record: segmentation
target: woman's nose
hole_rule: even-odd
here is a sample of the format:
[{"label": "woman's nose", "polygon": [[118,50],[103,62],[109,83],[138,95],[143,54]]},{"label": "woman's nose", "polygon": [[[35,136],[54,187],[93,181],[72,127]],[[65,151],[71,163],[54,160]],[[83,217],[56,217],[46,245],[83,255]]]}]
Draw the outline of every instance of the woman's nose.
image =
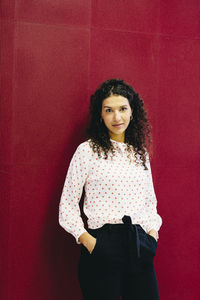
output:
[{"label": "woman's nose", "polygon": [[120,121],[121,117],[120,113],[119,112],[115,112],[114,115],[114,121],[116,122]]}]

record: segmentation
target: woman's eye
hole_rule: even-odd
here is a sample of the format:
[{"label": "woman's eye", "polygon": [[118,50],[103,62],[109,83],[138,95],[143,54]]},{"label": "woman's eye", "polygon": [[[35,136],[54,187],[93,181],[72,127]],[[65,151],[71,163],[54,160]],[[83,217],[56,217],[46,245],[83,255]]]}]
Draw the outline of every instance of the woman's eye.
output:
[{"label": "woman's eye", "polygon": [[[124,111],[128,109],[126,107],[122,107],[121,110]],[[109,109],[104,110],[107,112],[111,112],[113,110]]]}]

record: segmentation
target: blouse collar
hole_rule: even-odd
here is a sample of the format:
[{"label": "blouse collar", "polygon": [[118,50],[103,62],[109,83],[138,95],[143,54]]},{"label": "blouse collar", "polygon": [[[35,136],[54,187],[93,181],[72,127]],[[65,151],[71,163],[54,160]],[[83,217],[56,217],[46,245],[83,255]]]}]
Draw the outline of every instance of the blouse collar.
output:
[{"label": "blouse collar", "polygon": [[110,138],[110,140],[112,143],[116,151],[117,150],[119,152],[124,152],[126,148],[126,143],[120,142],[117,141]]},{"label": "blouse collar", "polygon": [[125,143],[121,142],[119,142],[110,138],[111,141],[117,144],[124,144],[125,146]]}]

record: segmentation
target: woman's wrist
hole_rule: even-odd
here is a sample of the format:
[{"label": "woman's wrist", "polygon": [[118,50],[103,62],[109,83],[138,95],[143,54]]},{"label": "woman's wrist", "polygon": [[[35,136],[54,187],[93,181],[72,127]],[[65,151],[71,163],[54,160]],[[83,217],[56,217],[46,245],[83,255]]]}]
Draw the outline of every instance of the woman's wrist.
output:
[{"label": "woman's wrist", "polygon": [[78,240],[79,240],[79,242],[85,246],[86,246],[87,243],[88,245],[88,241],[91,235],[87,232],[85,232],[82,234],[81,235]]},{"label": "woman's wrist", "polygon": [[87,248],[90,253],[91,253],[94,247],[96,242],[96,238],[92,236],[92,235],[87,232],[85,232],[79,237],[79,241]]}]

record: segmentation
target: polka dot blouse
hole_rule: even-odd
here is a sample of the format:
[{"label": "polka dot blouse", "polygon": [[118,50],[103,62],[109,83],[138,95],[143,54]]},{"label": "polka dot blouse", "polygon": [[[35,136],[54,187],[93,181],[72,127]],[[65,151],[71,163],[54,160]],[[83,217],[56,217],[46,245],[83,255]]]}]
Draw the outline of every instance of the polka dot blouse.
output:
[{"label": "polka dot blouse", "polygon": [[82,143],[78,146],[71,160],[66,177],[59,205],[59,223],[64,229],[75,237],[77,245],[81,243],[77,240],[81,234],[87,231],[84,227],[84,223],[80,215],[79,201],[84,187],[85,191],[83,210],[88,219],[87,221],[88,227],[93,229],[101,227],[106,223],[123,223],[121,218],[125,215],[131,216],[132,224],[140,224],[146,232],[152,229],[159,230],[162,224],[162,219],[157,212],[157,201],[153,185],[151,169],[148,152],[146,152],[147,158],[146,165],[149,169],[144,171],[144,166],[135,163],[134,156],[131,163],[127,155],[126,144],[110,139],[114,147],[115,151],[114,155],[110,152],[107,159],[102,158],[98,158],[98,154],[93,152],[89,144],[89,140]]}]

